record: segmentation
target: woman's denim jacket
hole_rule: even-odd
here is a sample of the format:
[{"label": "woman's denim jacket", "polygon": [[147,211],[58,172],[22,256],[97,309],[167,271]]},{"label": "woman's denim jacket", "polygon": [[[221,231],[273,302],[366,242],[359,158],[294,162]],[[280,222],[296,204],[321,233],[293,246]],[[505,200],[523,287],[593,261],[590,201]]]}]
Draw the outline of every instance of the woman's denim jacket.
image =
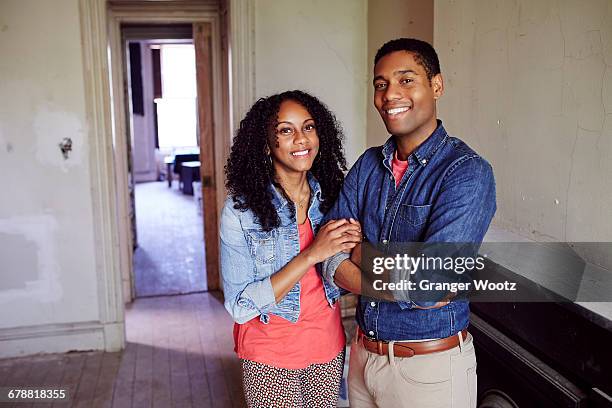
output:
[{"label": "woman's denim jacket", "polygon": [[[299,234],[294,207],[271,184],[269,188],[273,197],[272,201],[280,219],[280,226],[268,232],[264,231],[251,210],[242,211],[235,209],[232,198],[227,198],[222,212],[220,229],[221,247],[221,268],[226,308],[237,323],[244,323],[259,315],[262,322],[267,324],[271,313],[294,323],[298,320],[300,312],[300,282],[296,284],[280,302],[276,304],[270,276],[278,271],[300,252]],[[314,232],[318,231],[323,215],[320,210],[321,191],[319,183],[309,172],[308,179],[311,190],[311,198],[308,213]],[[340,294],[337,286],[323,280],[326,297],[331,307],[335,307]],[[316,268],[320,275],[319,264]]]}]

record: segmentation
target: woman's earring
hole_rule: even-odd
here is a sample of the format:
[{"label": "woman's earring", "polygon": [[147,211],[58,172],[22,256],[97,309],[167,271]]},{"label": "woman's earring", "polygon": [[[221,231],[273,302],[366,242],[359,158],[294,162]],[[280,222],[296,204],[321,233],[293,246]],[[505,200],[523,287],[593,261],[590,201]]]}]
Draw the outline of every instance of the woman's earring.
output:
[{"label": "woman's earring", "polygon": [[271,167],[272,167],[272,163],[271,154],[270,150],[268,146],[266,146],[266,148],[265,153],[268,161],[268,165]]}]

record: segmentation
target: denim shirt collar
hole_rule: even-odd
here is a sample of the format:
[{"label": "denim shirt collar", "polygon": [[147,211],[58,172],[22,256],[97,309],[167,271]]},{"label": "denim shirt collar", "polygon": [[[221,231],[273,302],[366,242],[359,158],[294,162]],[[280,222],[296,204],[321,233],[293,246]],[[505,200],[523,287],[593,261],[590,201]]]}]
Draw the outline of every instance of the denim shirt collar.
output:
[{"label": "denim shirt collar", "polygon": [[[413,160],[423,167],[424,167],[429,163],[430,159],[435,153],[447,140],[448,136],[442,124],[442,120],[437,119],[437,126],[434,132],[410,154],[415,158]],[[391,162],[397,146],[394,136],[391,136],[385,143],[382,148],[383,160],[384,165],[391,171]]]},{"label": "denim shirt collar", "polygon": [[[272,195],[272,202],[276,210],[279,211],[283,209],[288,203],[288,201],[283,194],[278,191],[273,184],[269,184],[268,189]],[[319,183],[309,170],[307,173],[307,178],[311,191],[311,197],[313,196],[320,201],[322,193],[321,188]]]}]

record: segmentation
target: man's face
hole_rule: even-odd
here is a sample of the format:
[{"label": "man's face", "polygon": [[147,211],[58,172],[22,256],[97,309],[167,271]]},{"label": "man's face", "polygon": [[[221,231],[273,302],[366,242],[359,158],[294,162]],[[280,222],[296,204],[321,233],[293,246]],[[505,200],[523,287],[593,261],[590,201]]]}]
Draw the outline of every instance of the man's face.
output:
[{"label": "man's face", "polygon": [[436,101],[443,93],[443,81],[440,74],[435,75],[430,81],[423,66],[416,61],[413,53],[404,51],[396,51],[381,58],[374,68],[374,104],[384,122],[389,133],[396,136],[420,136],[427,137],[436,127]]}]

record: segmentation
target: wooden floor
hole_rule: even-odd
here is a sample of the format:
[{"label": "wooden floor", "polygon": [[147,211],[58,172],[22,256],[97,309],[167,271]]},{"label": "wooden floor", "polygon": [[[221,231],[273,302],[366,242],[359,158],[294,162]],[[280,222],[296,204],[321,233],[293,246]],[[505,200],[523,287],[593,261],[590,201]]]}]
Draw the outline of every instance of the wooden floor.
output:
[{"label": "wooden floor", "polygon": [[136,183],[135,188],[136,220],[138,246],[134,253],[134,276],[136,297],[202,292],[207,290],[205,258],[205,247],[203,237],[203,218],[198,212],[198,206],[193,196],[183,194],[178,188],[178,183],[173,183],[173,188],[168,188],[167,183],[163,182]]},{"label": "wooden floor", "polygon": [[127,334],[127,348],[121,353],[91,352],[60,354],[13,359],[0,360],[0,387],[52,385],[70,388],[71,401],[66,403],[42,404],[21,403],[7,404],[0,403],[0,407],[120,407],[244,407],[239,361],[233,352],[232,321],[215,294],[207,293],[185,295],[137,299],[129,309],[126,316]]}]

